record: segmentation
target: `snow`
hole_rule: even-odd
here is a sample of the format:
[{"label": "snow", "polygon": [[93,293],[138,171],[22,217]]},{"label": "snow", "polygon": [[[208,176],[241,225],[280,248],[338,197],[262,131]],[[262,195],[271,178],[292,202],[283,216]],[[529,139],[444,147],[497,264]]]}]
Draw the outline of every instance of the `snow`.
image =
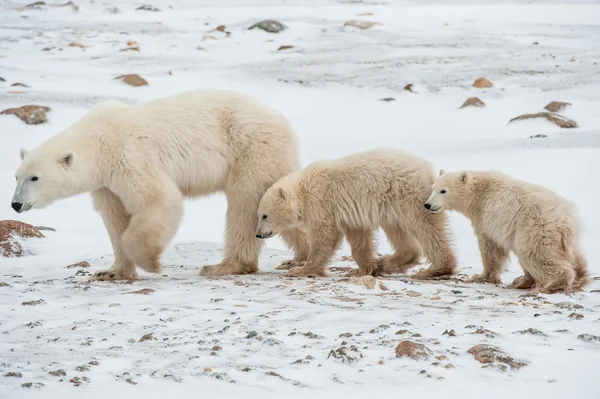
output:
[{"label": "snow", "polygon": [[[88,283],[86,273],[65,266],[87,259],[90,273],[112,265],[112,251],[107,234],[87,195],[60,201],[46,209],[16,215],[9,206],[20,147],[30,148],[74,122],[101,99],[117,98],[130,102],[145,101],[196,88],[229,88],[253,95],[286,115],[299,136],[303,164],[376,147],[403,148],[422,155],[443,169],[498,169],[513,176],[547,186],[577,203],[583,222],[582,244],[593,275],[600,273],[600,217],[594,208],[599,183],[592,171],[600,168],[600,1],[348,1],[318,0],[209,1],[146,2],[161,8],[161,12],[135,11],[143,2],[80,1],[77,14],[68,7],[14,10],[27,3],[9,0],[0,5],[0,99],[2,109],[32,103],[50,106],[49,123],[29,127],[13,116],[0,117],[0,219],[17,219],[36,225],[52,226],[57,232],[45,231],[46,239],[25,241],[28,257],[0,259],[0,302],[0,398],[23,398],[178,397],[315,397],[385,395],[459,398],[598,397],[597,365],[600,358],[600,341],[583,341],[580,334],[599,335],[600,283],[595,280],[585,293],[525,296],[526,292],[462,281],[482,269],[477,243],[467,219],[451,214],[460,274],[452,280],[417,282],[404,275],[384,277],[371,289],[343,279],[344,269],[333,269],[325,279],[289,279],[274,267],[291,257],[278,239],[268,240],[257,275],[207,279],[197,275],[202,266],[220,261],[226,202],[222,194],[187,203],[184,222],[164,257],[165,275],[142,274],[142,279],[132,283]],[[476,362],[466,350],[480,343],[496,345],[512,357],[529,363],[523,368],[502,372]],[[507,123],[517,115],[540,111],[549,101],[566,101],[574,104],[560,113],[578,122],[577,129],[561,129],[544,119]],[[427,362],[395,357],[395,346],[405,338],[428,346],[434,354]],[[277,35],[245,28],[267,17],[280,20],[289,28]],[[138,73],[150,82],[148,87],[131,88],[111,78],[124,73]],[[381,22],[367,31],[342,26],[349,18]],[[353,363],[328,355],[346,340]],[[522,272],[514,256],[503,279],[505,286]],[[486,108],[458,109],[471,95],[483,99]],[[473,89],[470,84],[481,75],[495,83],[492,89]],[[129,39],[139,43],[141,52],[119,52]],[[331,267],[353,266],[339,258],[350,253],[345,245]],[[472,324],[497,333],[492,337],[473,333]],[[378,251],[388,253],[391,249],[382,235]],[[516,333],[530,328],[542,331],[546,336]],[[44,304],[22,307],[22,301],[44,300]],[[211,31],[222,23],[232,35]],[[67,46],[74,40],[90,46],[84,49]],[[146,288],[155,290],[147,295],[129,293]],[[68,380],[87,377],[77,388]],[[63,369],[67,376],[52,376],[48,372]],[[280,45],[293,45],[297,48],[276,52]],[[105,10],[116,5],[122,12],[114,14]],[[416,94],[402,90],[410,82]],[[5,376],[10,372],[21,372],[22,378]],[[31,87],[9,87],[19,81]],[[148,332],[154,339],[138,342]],[[453,328],[457,336],[442,335]],[[540,133],[549,137],[530,139]]]}]

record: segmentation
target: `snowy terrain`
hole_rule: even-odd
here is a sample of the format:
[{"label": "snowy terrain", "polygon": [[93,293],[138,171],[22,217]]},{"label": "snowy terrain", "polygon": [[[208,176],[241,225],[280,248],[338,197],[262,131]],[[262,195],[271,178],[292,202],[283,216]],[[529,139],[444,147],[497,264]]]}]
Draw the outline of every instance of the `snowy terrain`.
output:
[{"label": "snowy terrain", "polygon": [[[134,283],[87,283],[89,274],[112,265],[112,250],[105,230],[87,195],[62,201],[48,208],[17,215],[9,206],[21,146],[30,148],[74,122],[99,100],[114,98],[136,103],[197,88],[229,88],[253,95],[286,115],[299,136],[303,164],[376,147],[402,148],[421,154],[443,169],[496,169],[555,190],[578,204],[584,227],[582,242],[593,276],[600,276],[600,217],[596,207],[600,150],[600,1],[415,0],[411,1],[256,0],[250,1],[78,1],[78,13],[67,7],[15,10],[28,1],[0,1],[0,78],[0,109],[34,103],[51,107],[47,124],[28,126],[12,115],[0,117],[0,219],[15,219],[56,229],[25,243],[29,256],[0,259],[0,398],[93,398],[292,397],[361,397],[385,395],[415,398],[599,398],[600,326],[600,281],[596,280],[585,292],[569,295],[533,295],[499,286],[467,284],[464,278],[482,269],[475,237],[466,218],[452,214],[452,227],[461,272],[447,281],[415,282],[405,275],[382,278],[372,289],[344,278],[348,248],[340,252],[327,279],[291,279],[273,268],[291,256],[277,239],[268,240],[257,275],[209,279],[197,275],[202,266],[220,260],[226,203],[221,194],[187,204],[184,222],[164,258],[165,272],[162,276],[144,274]],[[562,114],[576,121],[580,127],[566,130],[540,119],[507,124],[512,117],[540,111],[550,100],[573,103]],[[526,365],[518,369],[485,367],[466,352],[473,345],[492,344]],[[432,351],[429,360],[396,358],[395,347],[405,339],[426,345]],[[282,33],[268,33],[247,27],[270,17],[288,26]],[[149,81],[148,87],[129,87],[113,77],[135,72]],[[342,26],[353,18],[381,23],[366,30]],[[508,284],[522,271],[513,257],[502,282]],[[486,103],[486,108],[459,108],[466,98],[476,96]],[[477,89],[470,86],[480,76],[495,83],[492,89]],[[135,11],[142,4],[154,4],[160,11]],[[124,51],[128,41],[136,41],[141,51]],[[387,254],[391,249],[382,236],[378,251]],[[65,267],[86,259],[90,269]],[[222,24],[231,35],[213,29]],[[282,44],[296,47],[277,52]],[[412,83],[414,94],[402,88]],[[88,47],[69,47],[72,41]],[[11,87],[17,81],[30,87]]]}]

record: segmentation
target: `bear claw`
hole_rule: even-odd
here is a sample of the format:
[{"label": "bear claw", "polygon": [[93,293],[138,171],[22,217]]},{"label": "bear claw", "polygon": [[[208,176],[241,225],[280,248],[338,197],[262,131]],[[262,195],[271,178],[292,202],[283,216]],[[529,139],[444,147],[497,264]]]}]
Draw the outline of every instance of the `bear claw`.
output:
[{"label": "bear claw", "polygon": [[286,274],[286,276],[291,277],[324,277],[325,275],[324,273],[302,267],[295,267],[291,269]]},{"label": "bear claw", "polygon": [[292,260],[288,260],[283,262],[278,266],[274,269],[279,270],[289,270],[295,267],[300,267],[304,266],[305,262],[303,261]]},{"label": "bear claw", "polygon": [[90,277],[88,281],[108,281],[129,280],[133,280],[137,279],[137,275],[134,271],[134,274],[130,276],[126,276],[121,273],[110,270],[103,271],[97,271],[94,275]]}]

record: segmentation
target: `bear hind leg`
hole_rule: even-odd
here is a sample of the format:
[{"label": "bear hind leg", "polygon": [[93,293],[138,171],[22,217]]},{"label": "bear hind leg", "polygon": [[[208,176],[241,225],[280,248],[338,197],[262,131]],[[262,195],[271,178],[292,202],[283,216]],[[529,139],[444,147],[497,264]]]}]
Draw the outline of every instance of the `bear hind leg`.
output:
[{"label": "bear hind leg", "polygon": [[282,239],[294,252],[294,259],[282,262],[276,269],[279,270],[288,270],[295,267],[302,267],[308,258],[309,248],[308,238],[304,232],[298,229],[292,229],[283,231],[279,234]]},{"label": "bear hind leg", "polygon": [[423,250],[425,256],[431,264],[429,268],[415,273],[411,278],[421,280],[451,275],[455,272],[456,266],[456,258],[450,244],[450,236],[447,225],[447,216],[443,213],[431,214],[421,211],[417,214],[420,215],[413,220],[414,227],[412,229]]},{"label": "bear hind leg", "polygon": [[375,275],[378,270],[378,260],[374,252],[374,231],[370,230],[364,230],[350,229],[345,231],[346,238],[351,248],[351,253],[352,257],[358,266],[358,270],[353,270],[346,275],[348,276],[356,276]]},{"label": "bear hind leg", "polygon": [[408,233],[400,224],[384,223],[382,229],[386,235],[395,252],[391,255],[387,255],[379,257],[379,268],[378,272],[381,274],[406,273],[411,268],[421,263],[421,258],[423,253],[420,245],[414,236]]},{"label": "bear hind leg", "polygon": [[334,226],[319,226],[310,232],[310,248],[307,260],[303,267],[297,267],[290,269],[286,275],[296,277],[322,277],[326,276],[326,268],[329,262],[342,242],[343,236],[341,232]]}]

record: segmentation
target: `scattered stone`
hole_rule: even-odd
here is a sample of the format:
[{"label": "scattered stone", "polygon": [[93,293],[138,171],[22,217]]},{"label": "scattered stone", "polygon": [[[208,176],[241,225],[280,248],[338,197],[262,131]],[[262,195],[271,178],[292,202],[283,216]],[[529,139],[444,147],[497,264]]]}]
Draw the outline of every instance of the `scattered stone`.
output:
[{"label": "scattered stone", "polygon": [[155,290],[150,288],[149,288],[140,289],[140,290],[124,293],[127,294],[131,294],[148,295],[152,293],[156,291]]},{"label": "scattered stone", "polygon": [[146,11],[159,12],[160,10],[160,9],[156,7],[151,5],[145,4],[135,9],[135,10]]},{"label": "scattered stone", "polygon": [[129,46],[118,51],[121,51],[119,52],[133,51],[140,52],[140,47],[138,46]]},{"label": "scattered stone", "polygon": [[121,10],[119,8],[115,7],[110,7],[105,10],[106,13],[117,14],[121,13]]},{"label": "scattered stone", "polygon": [[144,335],[138,340],[138,342],[142,342],[150,340],[154,340],[153,333],[148,333]]},{"label": "scattered stone", "polygon": [[561,111],[571,105],[571,103],[564,102],[552,101],[543,108],[547,110],[548,111],[556,113]]},{"label": "scattered stone", "polygon": [[79,372],[85,372],[90,370],[89,366],[84,364],[84,365],[77,366],[75,370]]},{"label": "scattered stone", "polygon": [[22,7],[16,8],[17,10],[22,11],[28,9],[42,9],[42,6],[44,6],[47,4],[43,1],[36,1],[38,2],[31,3],[26,5]]},{"label": "scattered stone", "polygon": [[210,40],[218,40],[215,36],[211,35],[204,35],[201,40],[201,41]]},{"label": "scattered stone", "polygon": [[442,355],[440,355],[436,357],[437,360],[442,361],[449,359],[446,357],[448,356]]},{"label": "scattered stone", "polygon": [[58,377],[66,376],[66,374],[65,370],[61,369],[57,369],[59,370],[49,371],[51,372],[47,373],[53,376]]},{"label": "scattered stone", "polygon": [[223,351],[221,350],[224,349],[220,346],[215,346],[210,350],[213,352]]},{"label": "scattered stone", "polygon": [[493,87],[493,83],[485,78],[481,77],[477,79],[476,79],[472,85],[473,87],[478,88],[489,88]]},{"label": "scattered stone", "polygon": [[408,91],[414,93],[415,93],[412,89],[414,85],[415,84],[407,84],[403,89],[403,90]]},{"label": "scattered stone", "polygon": [[15,115],[27,124],[30,125],[35,125],[47,122],[47,118],[46,113],[51,110],[49,107],[36,105],[25,105],[20,107],[6,109],[1,112],[0,111],[0,115]]},{"label": "scattered stone", "polygon": [[35,226],[38,230],[43,231],[50,231],[55,232],[57,231],[53,228],[45,226]]},{"label": "scattered stone", "polygon": [[403,341],[398,344],[395,350],[397,358],[408,357],[414,360],[426,360],[430,357],[431,351],[425,345],[417,343],[410,341]]},{"label": "scattered stone", "polygon": [[22,302],[22,306],[32,306],[45,304],[45,301],[42,299],[37,299],[39,300],[34,300],[30,301]]},{"label": "scattered stone", "polygon": [[575,304],[571,302],[558,302],[560,303],[555,303],[554,306],[560,309],[570,310],[577,309],[583,309],[583,306],[579,304]]},{"label": "scattered stone", "polygon": [[89,46],[79,42],[72,42],[67,46],[72,47],[82,48],[83,49],[88,47]]},{"label": "scattered stone", "polygon": [[368,21],[360,20],[349,20],[344,23],[344,26],[348,26],[357,28],[365,30],[370,28],[376,25],[382,25],[381,23],[377,22]]},{"label": "scattered stone", "polygon": [[69,381],[76,387],[80,386],[83,382],[89,382],[89,378],[85,376],[81,377],[81,378],[76,376],[76,377],[71,378]]},{"label": "scattered stone", "polygon": [[431,296],[430,300],[435,300],[433,301],[437,300],[440,300],[441,298],[441,297],[437,295],[432,297]]},{"label": "scattered stone", "polygon": [[31,87],[23,83],[19,82],[16,82],[12,84],[9,86],[14,87],[26,87],[28,88]]},{"label": "scattered stone", "polygon": [[296,47],[292,45],[283,45],[279,47],[277,51],[281,51],[294,48]]},{"label": "scattered stone", "polygon": [[43,238],[45,237],[40,231],[30,224],[12,220],[0,220],[0,257],[23,256],[23,248],[21,244],[15,240],[16,237],[23,238]]},{"label": "scattered stone", "polygon": [[516,121],[540,118],[544,118],[558,126],[562,128],[574,128],[578,127],[577,123],[570,119],[558,114],[547,112],[541,112],[533,114],[524,114],[517,117],[510,119],[509,123]]},{"label": "scattered stone", "polygon": [[252,30],[253,29],[258,28],[269,33],[277,33],[282,31],[286,29],[288,27],[286,26],[280,22],[275,20],[263,20],[249,27],[248,30]]},{"label": "scattered stone", "polygon": [[544,134],[538,134],[534,135],[531,135],[530,138],[547,138],[548,136]]},{"label": "scattered stone", "polygon": [[246,338],[249,339],[253,338],[258,336],[258,333],[255,331],[251,331],[247,334]]},{"label": "scattered stone", "polygon": [[456,333],[454,329],[450,329],[452,330],[445,330],[443,333],[443,335],[447,335],[453,337],[457,336],[456,335]]},{"label": "scattered stone", "polygon": [[396,99],[392,97],[384,97],[386,98],[381,98],[380,101],[388,102],[395,101]]},{"label": "scattered stone", "polygon": [[483,101],[476,97],[470,97],[464,102],[460,108],[471,107],[484,107],[485,105],[485,103]]},{"label": "scattered stone", "polygon": [[578,334],[578,339],[583,340],[581,341],[589,342],[600,341],[600,336],[593,335],[591,334],[584,333],[579,335]]},{"label": "scattered stone", "polygon": [[90,266],[89,262],[85,261],[79,261],[81,262],[74,263],[67,266],[67,268],[89,268]]},{"label": "scattered stone", "polygon": [[4,78],[0,77],[0,82],[5,82],[6,80]]},{"label": "scattered stone", "polygon": [[1,281],[0,282],[0,287],[11,287],[11,285],[5,282]]},{"label": "scattered stone", "polygon": [[420,297],[423,295],[418,292],[414,291],[409,291],[405,294],[409,297]]},{"label": "scattered stone", "polygon": [[533,328],[527,328],[529,329],[518,331],[516,331],[515,334],[520,334],[525,335],[523,334],[535,335],[540,336],[547,337],[547,335],[541,331]]},{"label": "scattered stone", "polygon": [[453,364],[449,363],[443,366],[443,367],[447,369],[449,369],[454,368]]},{"label": "scattered stone", "polygon": [[502,371],[506,370],[506,366],[508,366],[512,369],[519,369],[527,364],[526,362],[514,359],[506,354],[499,348],[491,345],[484,344],[480,344],[472,347],[466,352],[470,354],[479,362],[487,366],[496,366]]},{"label": "scattered stone", "polygon": [[462,294],[462,291],[456,290],[452,290],[450,291],[454,294]]},{"label": "scattered stone", "polygon": [[[352,363],[358,360],[364,356],[360,352],[356,346],[353,345],[349,348],[343,346],[339,348],[334,350],[332,349],[329,353],[327,359],[333,356],[336,359],[340,359],[344,363]],[[357,355],[353,357],[351,352],[355,352]]]},{"label": "scattered stone", "polygon": [[124,75],[121,75],[114,78],[115,80],[117,79],[121,80],[126,84],[135,87],[145,86],[149,84],[148,83],[145,79],[140,76],[136,74],[128,74]]},{"label": "scattered stone", "polygon": [[584,315],[579,313],[574,312],[569,315],[569,319],[580,320],[584,318]]},{"label": "scattered stone", "polygon": [[23,376],[21,372],[14,372],[10,371],[12,372],[8,372],[3,376],[5,377],[20,378],[24,377]]},{"label": "scattered stone", "polygon": [[363,276],[352,276],[349,278],[349,282],[353,284],[365,286],[368,289],[374,289],[376,281],[376,278],[370,275],[367,275]]},{"label": "scattered stone", "polygon": [[301,334],[311,339],[324,339],[324,337],[320,335],[316,334],[313,333],[309,331],[310,332],[308,332]]}]

